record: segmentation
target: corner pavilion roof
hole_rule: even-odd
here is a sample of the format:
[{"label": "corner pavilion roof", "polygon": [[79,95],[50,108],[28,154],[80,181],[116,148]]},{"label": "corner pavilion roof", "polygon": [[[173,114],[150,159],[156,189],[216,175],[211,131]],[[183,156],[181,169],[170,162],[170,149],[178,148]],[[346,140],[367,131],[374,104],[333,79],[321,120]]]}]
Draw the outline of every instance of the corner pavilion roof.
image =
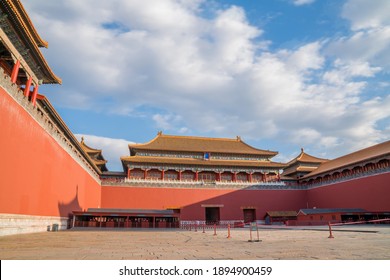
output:
[{"label": "corner pavilion roof", "polygon": [[376,158],[380,156],[386,156],[384,155],[390,156],[390,140],[364,149],[363,149],[329,161],[323,163],[314,171],[304,176],[303,179],[315,176],[316,175],[325,173],[360,162]]},{"label": "corner pavilion roof", "polygon": [[[48,43],[41,38],[38,33],[23,6],[19,0],[0,0],[0,10],[7,16],[2,18],[4,22],[8,21],[11,25],[11,29],[2,27],[7,36],[12,37],[14,31],[17,34],[18,38],[22,41],[24,46],[18,47],[30,51],[27,51],[22,54],[24,59],[30,63],[36,64],[33,70],[39,79],[41,79],[44,84],[62,84],[62,79],[55,75],[49,66],[46,60],[39,49],[39,47],[48,47]],[[17,45],[14,41],[13,45]]]},{"label": "corner pavilion roof", "polygon": [[83,136],[82,139],[80,143],[80,145],[82,148],[88,155],[96,166],[102,171],[106,171],[108,170],[106,166],[107,160],[105,160],[102,154],[102,150],[92,148],[85,144]]},{"label": "corner pavilion roof", "polygon": [[[303,148],[301,148],[301,153],[296,157],[292,160],[286,164],[286,168],[282,171],[285,176],[288,176],[297,172],[311,172],[318,168],[319,165],[330,160],[326,159],[315,157],[306,153],[305,153]],[[305,164],[309,164],[310,165],[305,165]]]},{"label": "corner pavilion roof", "polygon": [[102,150],[100,149],[96,149],[92,148],[85,144],[84,138],[83,136],[80,143],[83,149],[88,153],[97,154],[101,154],[102,152]]},{"label": "corner pavilion roof", "polygon": [[235,139],[223,138],[213,138],[189,136],[181,136],[163,135],[160,131],[155,138],[149,142],[144,144],[129,144],[129,150],[146,150],[165,151],[188,152],[203,152],[216,153],[239,154],[259,155],[263,156],[272,157],[278,154],[277,152],[273,151],[257,149],[243,142],[239,136]]},{"label": "corner pavilion roof", "polygon": [[306,153],[302,147],[301,149],[301,153],[295,158],[286,164],[289,166],[297,162],[314,163],[322,163],[328,161],[328,159],[326,159],[315,157]]}]

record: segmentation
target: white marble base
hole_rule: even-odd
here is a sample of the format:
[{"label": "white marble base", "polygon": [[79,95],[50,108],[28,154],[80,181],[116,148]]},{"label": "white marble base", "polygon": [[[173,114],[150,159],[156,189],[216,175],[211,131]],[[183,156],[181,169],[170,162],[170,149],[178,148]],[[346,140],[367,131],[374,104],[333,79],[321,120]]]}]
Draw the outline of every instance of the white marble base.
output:
[{"label": "white marble base", "polygon": [[67,229],[68,222],[69,218],[60,217],[42,216],[25,215],[13,214],[6,214],[0,213],[0,236],[28,233],[49,231],[53,231],[53,224],[58,224],[58,230],[63,230]]}]

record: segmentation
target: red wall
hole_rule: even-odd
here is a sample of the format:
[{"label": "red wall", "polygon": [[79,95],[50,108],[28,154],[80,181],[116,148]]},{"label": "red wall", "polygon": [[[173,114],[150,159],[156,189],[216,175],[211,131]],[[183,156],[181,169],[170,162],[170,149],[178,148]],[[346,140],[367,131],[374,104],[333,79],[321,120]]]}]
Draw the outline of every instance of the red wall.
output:
[{"label": "red wall", "polygon": [[206,211],[202,205],[224,205],[220,209],[220,220],[243,220],[243,208],[256,207],[256,219],[264,219],[266,211],[289,210],[298,210],[304,208],[361,208],[371,211],[390,211],[390,173],[373,176],[304,191],[272,190],[246,190],[200,189],[162,188],[140,187],[119,187],[102,186],[102,208],[165,209],[169,207],[181,207],[181,220],[204,220]]},{"label": "red wall", "polygon": [[206,211],[202,205],[224,205],[220,210],[220,220],[243,220],[243,208],[250,208],[255,207],[257,219],[264,219],[265,211],[280,210],[298,210],[302,208],[363,208],[369,211],[390,211],[390,173],[373,176],[313,189],[307,191],[267,190],[188,189],[180,188],[118,187],[102,187],[65,151],[61,147],[37,122],[0,87],[0,153],[1,157],[0,166],[0,213],[5,213],[50,216],[66,216],[74,210],[80,210],[99,207],[107,208],[164,209],[171,207],[181,207],[181,219],[186,220],[204,220]]},{"label": "red wall", "polygon": [[181,220],[205,220],[205,209],[201,205],[225,205],[220,210],[220,220],[243,220],[243,212],[242,208],[249,207],[256,207],[256,219],[264,219],[266,211],[275,210],[298,210],[306,207],[306,191],[296,190],[297,191],[277,190],[230,190],[200,189],[166,188],[135,187],[120,187],[102,186],[102,208],[109,208],[146,209],[165,209],[169,207],[181,207]]},{"label": "red wall", "polygon": [[90,207],[98,207],[100,203],[100,186],[56,141],[20,106],[0,87],[0,153],[1,157],[0,166],[0,213],[22,214],[48,216],[59,216],[66,217],[73,210],[81,210]]},{"label": "red wall", "polygon": [[358,179],[327,186],[308,190],[308,194],[307,195],[310,208],[314,207],[321,208],[362,208],[371,211],[390,211],[390,173],[386,173],[379,175]]}]

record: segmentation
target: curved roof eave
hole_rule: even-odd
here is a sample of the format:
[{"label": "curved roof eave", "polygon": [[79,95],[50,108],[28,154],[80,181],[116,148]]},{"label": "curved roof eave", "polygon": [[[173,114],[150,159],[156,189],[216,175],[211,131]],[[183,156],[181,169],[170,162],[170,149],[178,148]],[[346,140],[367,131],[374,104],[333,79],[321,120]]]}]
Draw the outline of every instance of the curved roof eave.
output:
[{"label": "curved roof eave", "polygon": [[39,76],[36,72],[37,77],[41,77],[42,83],[45,84],[62,84],[62,79],[55,74],[50,67],[38,47],[48,47],[48,43],[40,37],[32,22],[20,1],[18,0],[5,0],[0,3],[8,10],[11,19],[18,32],[21,32],[22,36],[20,36],[20,39],[23,40],[30,52],[23,55],[26,56],[26,61],[30,55],[31,55],[39,67],[41,72]]}]

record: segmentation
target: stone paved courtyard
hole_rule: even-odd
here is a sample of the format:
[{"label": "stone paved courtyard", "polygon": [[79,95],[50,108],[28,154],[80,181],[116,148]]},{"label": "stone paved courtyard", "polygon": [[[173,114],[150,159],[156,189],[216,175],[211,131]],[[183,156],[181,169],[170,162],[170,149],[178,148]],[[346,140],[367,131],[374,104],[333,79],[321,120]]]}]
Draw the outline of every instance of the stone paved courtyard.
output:
[{"label": "stone paved courtyard", "polygon": [[[231,238],[227,238],[227,229],[219,229],[215,237],[213,230],[209,229],[204,234],[200,229],[196,232],[185,230],[150,230],[146,231],[136,230],[114,230],[110,231],[74,230],[5,236],[0,237],[0,256],[2,260],[20,259],[35,260],[77,260],[81,259],[94,260],[207,260],[211,259],[224,260],[262,259],[275,260],[281,259],[288,260],[310,260],[314,259],[327,260],[390,260],[390,226],[377,225],[357,226],[333,230],[333,239],[328,238],[329,234],[327,227],[313,228],[260,228],[259,233],[261,242],[247,242],[250,238],[249,229],[231,229]],[[253,233],[253,240],[257,239],[256,233]]]}]

